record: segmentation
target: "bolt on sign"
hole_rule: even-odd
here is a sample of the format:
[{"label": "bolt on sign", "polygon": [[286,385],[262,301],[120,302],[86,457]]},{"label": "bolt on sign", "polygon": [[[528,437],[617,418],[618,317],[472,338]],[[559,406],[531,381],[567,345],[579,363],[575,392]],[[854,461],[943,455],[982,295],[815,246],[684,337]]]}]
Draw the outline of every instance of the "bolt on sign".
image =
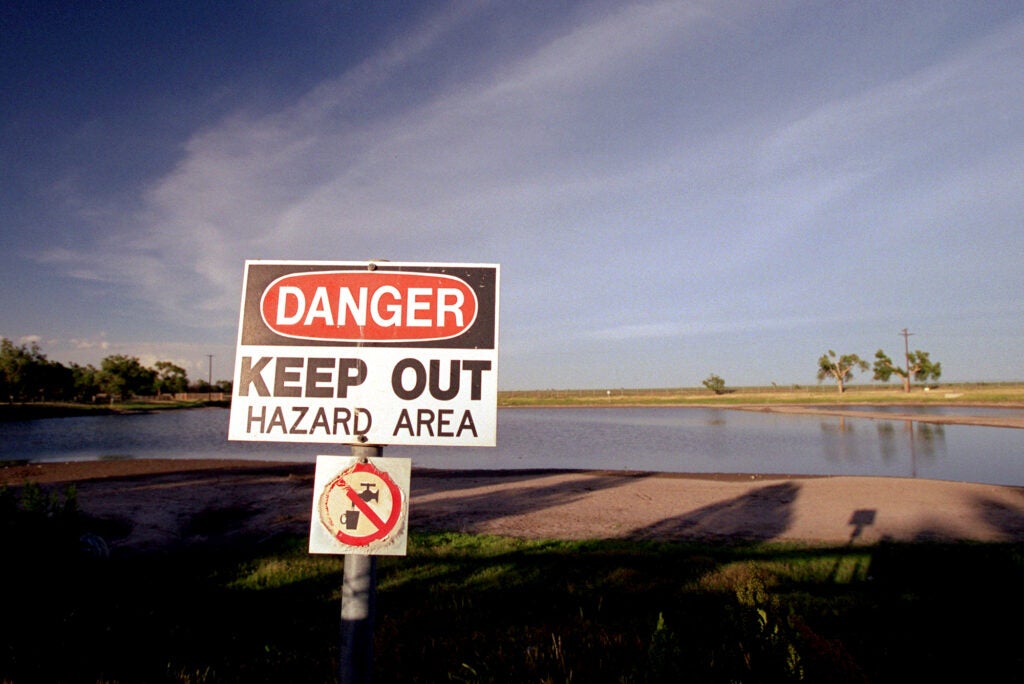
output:
[{"label": "bolt on sign", "polygon": [[390,445],[496,446],[498,303],[499,269],[498,265],[394,262],[330,262],[246,261],[229,430],[231,440]]},{"label": "bolt on sign", "polygon": [[355,457],[321,455],[317,457],[308,552],[327,554],[405,555],[407,546],[408,512],[408,493],[410,489],[411,460],[402,458],[375,458],[366,463]]}]

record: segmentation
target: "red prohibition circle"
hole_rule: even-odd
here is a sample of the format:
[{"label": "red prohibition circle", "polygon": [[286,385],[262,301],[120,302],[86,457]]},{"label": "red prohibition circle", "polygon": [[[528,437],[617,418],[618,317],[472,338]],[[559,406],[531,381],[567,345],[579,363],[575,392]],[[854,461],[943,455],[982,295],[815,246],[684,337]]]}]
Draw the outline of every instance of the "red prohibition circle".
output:
[{"label": "red prohibition circle", "polygon": [[[369,534],[359,535],[352,535],[337,529],[332,530],[334,536],[339,542],[351,546],[364,546],[387,537],[394,529],[401,515],[402,509],[402,491],[387,473],[378,469],[369,463],[358,463],[333,479],[324,489],[321,495],[321,511],[329,515],[327,503],[333,490],[340,488],[344,490],[347,499],[365,515],[374,522],[375,531]],[[367,503],[362,501],[354,492],[346,479],[360,473],[370,474],[381,480],[387,488],[391,497],[392,506],[386,520],[378,516]],[[330,530],[333,526],[324,521],[325,526]]]}]

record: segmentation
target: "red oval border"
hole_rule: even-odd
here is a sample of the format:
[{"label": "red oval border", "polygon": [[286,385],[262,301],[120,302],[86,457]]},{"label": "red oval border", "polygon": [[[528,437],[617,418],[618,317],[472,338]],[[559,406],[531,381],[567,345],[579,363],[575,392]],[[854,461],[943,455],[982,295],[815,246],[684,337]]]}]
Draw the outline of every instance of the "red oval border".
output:
[{"label": "red oval border", "polygon": [[[389,344],[441,341],[456,338],[470,330],[476,322],[480,311],[480,303],[476,291],[467,282],[456,276],[450,274],[415,271],[373,271],[332,270],[328,271],[303,271],[285,274],[275,279],[265,287],[260,297],[259,310],[260,317],[265,327],[275,334],[286,338],[322,342],[345,342],[358,343],[363,342]],[[283,332],[268,321],[265,308],[268,294],[282,281],[292,278],[310,276],[338,276],[357,275],[361,277],[380,278],[384,280],[386,276],[411,276],[452,281],[460,285],[459,289],[469,293],[472,298],[473,306],[472,318],[456,333],[450,335],[427,337],[400,337],[386,338],[311,336]]]}]

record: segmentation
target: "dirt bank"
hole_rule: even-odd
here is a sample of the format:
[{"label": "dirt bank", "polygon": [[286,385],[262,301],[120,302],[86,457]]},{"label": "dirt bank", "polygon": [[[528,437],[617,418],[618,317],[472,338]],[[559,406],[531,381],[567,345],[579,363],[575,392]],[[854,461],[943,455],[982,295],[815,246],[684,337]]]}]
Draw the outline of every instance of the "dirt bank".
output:
[{"label": "dirt bank", "polygon": [[[1024,488],[900,478],[658,474],[626,472],[494,471],[413,471],[410,505],[411,530],[451,530],[535,538],[702,539],[736,543],[773,540],[834,544],[940,540],[1024,542]],[[206,544],[252,543],[286,534],[308,534],[312,503],[313,464],[180,460],[127,460],[119,461],[16,465],[0,468],[0,481],[16,486],[30,480],[59,489],[74,482],[81,510],[94,519],[113,552],[166,550]]]}]

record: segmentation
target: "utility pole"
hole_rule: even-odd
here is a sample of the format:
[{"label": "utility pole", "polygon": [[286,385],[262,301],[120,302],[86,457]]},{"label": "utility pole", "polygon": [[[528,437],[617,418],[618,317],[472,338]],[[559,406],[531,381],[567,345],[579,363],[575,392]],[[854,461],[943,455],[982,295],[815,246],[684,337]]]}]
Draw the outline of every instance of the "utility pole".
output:
[{"label": "utility pole", "polygon": [[213,355],[208,353],[209,370],[208,368],[208,401],[212,399],[212,361]]},{"label": "utility pole", "polygon": [[909,392],[912,379],[910,374],[909,353],[909,343],[908,338],[915,333],[910,333],[906,327],[899,333],[904,337],[905,345],[905,365],[907,376],[907,387]]}]

